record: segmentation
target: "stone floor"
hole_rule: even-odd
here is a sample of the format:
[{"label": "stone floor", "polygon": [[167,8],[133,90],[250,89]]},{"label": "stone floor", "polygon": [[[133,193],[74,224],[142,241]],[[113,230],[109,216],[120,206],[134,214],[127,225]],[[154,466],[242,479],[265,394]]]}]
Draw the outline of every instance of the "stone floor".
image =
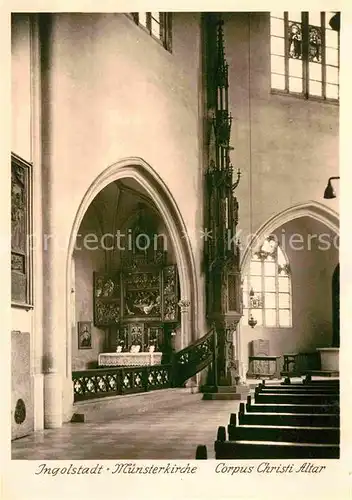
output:
[{"label": "stone floor", "polygon": [[[93,404],[89,403],[90,410],[85,409],[85,403],[77,405],[75,411],[86,413],[86,423],[66,423],[59,429],[49,429],[35,432],[28,436],[12,441],[12,458],[23,460],[45,460],[122,459],[194,459],[197,446],[204,443],[207,447],[209,458],[214,458],[214,442],[216,438],[217,428],[228,424],[230,413],[238,413],[239,401],[203,401],[200,393],[193,394],[176,389],[172,389],[142,395],[124,396],[119,401],[115,397],[101,405],[102,399]],[[247,379],[247,383],[252,390],[261,381]],[[266,381],[267,384],[279,384],[282,380]],[[300,378],[293,378],[291,382],[299,382]]]},{"label": "stone floor", "polygon": [[123,459],[194,459],[197,444],[207,444],[208,458],[214,458],[214,452],[213,448],[218,426],[228,424],[230,413],[238,412],[239,402],[235,401],[201,401],[202,394],[189,394],[182,397],[179,408],[155,408],[141,414],[123,416],[118,419],[101,422],[71,423],[65,424],[59,429],[50,429],[36,432],[12,442],[12,459],[43,460]]}]

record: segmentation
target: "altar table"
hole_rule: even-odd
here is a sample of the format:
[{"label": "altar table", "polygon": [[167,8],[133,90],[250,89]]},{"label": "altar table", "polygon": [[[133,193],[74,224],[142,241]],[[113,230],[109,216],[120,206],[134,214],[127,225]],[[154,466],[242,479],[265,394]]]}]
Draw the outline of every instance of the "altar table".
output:
[{"label": "altar table", "polygon": [[161,364],[162,354],[161,352],[141,352],[135,353],[125,352],[119,353],[113,352],[115,353],[100,353],[98,357],[98,365],[101,366],[146,366],[157,365]]}]

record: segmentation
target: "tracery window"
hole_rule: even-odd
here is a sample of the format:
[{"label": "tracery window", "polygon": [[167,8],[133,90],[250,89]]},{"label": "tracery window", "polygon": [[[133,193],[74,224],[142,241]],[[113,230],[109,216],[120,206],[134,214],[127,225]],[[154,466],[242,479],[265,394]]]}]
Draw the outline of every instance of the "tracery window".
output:
[{"label": "tracery window", "polygon": [[248,317],[252,314],[258,326],[271,327],[292,327],[292,321],[291,274],[289,262],[274,237],[267,237],[258,252],[254,253],[251,259],[248,273],[244,276],[243,283],[243,313],[245,323],[248,323]]},{"label": "tracery window", "polygon": [[339,100],[339,73],[340,43],[339,32],[332,30],[329,24],[334,12],[272,12],[270,16],[271,51],[271,88],[289,93],[298,94],[306,98],[313,97],[335,100]]}]

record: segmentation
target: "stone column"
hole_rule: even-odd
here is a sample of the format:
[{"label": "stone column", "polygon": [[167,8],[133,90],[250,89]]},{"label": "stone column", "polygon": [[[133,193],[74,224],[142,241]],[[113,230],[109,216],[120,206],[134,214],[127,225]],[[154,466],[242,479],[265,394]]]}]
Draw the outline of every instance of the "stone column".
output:
[{"label": "stone column", "polygon": [[44,403],[43,399],[44,387],[44,378],[42,370],[43,342],[43,268],[42,229],[42,178],[41,165],[42,161],[41,154],[41,65],[40,61],[41,55],[39,33],[39,25],[38,16],[31,17],[31,116],[32,138],[32,156],[31,160],[33,164],[32,178],[33,194],[33,204],[32,208],[33,220],[31,231],[30,244],[31,250],[33,257],[33,282],[34,314],[32,342],[33,351],[32,360],[33,391],[34,399],[34,430],[42,430],[44,427]]},{"label": "stone column", "polygon": [[64,299],[56,293],[57,288],[55,285],[57,281],[55,274],[55,233],[53,232],[52,217],[48,216],[46,221],[44,238],[51,237],[51,239],[46,243],[43,254],[43,273],[44,277],[43,296],[43,349],[42,368],[44,375],[44,428],[57,428],[62,426],[62,375],[59,370],[60,362],[60,346],[62,346],[62,336],[65,335],[65,325],[60,323],[57,319],[56,308],[56,302]]},{"label": "stone column", "polygon": [[190,301],[187,299],[182,299],[177,303],[180,308],[181,318],[181,337],[180,342],[178,346],[176,346],[176,350],[180,350],[184,348],[192,342],[192,337],[190,329],[190,320],[189,315]]},{"label": "stone column", "polygon": [[60,339],[64,335],[65,325],[60,323],[55,316],[56,302],[65,299],[57,294],[55,270],[55,250],[57,237],[54,220],[53,177],[52,152],[51,147],[52,141],[50,124],[51,120],[51,69],[52,65],[51,56],[51,31],[52,19],[50,14],[40,14],[39,30],[41,53],[41,158],[42,184],[42,231],[43,289],[43,347],[42,370],[44,374],[44,428],[57,428],[62,426],[62,377],[59,371]]},{"label": "stone column", "polygon": [[75,261],[72,255],[70,273],[70,280],[67,284],[66,293],[68,294],[69,306],[68,316],[66,324],[67,331],[66,336],[66,357],[65,364],[66,366],[65,375],[63,379],[63,422],[69,422],[71,419],[74,412],[73,407],[74,399],[72,379],[72,346],[71,337],[76,338],[77,331],[76,330],[76,319],[75,296]]}]

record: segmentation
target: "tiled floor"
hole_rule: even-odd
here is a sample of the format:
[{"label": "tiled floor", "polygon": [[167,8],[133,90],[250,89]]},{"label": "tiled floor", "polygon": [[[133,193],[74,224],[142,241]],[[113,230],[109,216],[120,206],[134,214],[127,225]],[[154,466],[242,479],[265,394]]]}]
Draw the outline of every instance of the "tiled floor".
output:
[{"label": "tiled floor", "polygon": [[218,426],[228,424],[230,413],[238,412],[239,402],[235,401],[201,401],[202,394],[188,394],[186,398],[182,396],[179,409],[154,409],[142,414],[132,416],[127,416],[108,422],[82,423],[72,423],[66,424],[60,429],[52,429],[37,432],[12,442],[12,459],[47,459],[45,460],[100,459],[194,459],[197,444],[207,444],[208,458],[214,458],[213,446]]}]

